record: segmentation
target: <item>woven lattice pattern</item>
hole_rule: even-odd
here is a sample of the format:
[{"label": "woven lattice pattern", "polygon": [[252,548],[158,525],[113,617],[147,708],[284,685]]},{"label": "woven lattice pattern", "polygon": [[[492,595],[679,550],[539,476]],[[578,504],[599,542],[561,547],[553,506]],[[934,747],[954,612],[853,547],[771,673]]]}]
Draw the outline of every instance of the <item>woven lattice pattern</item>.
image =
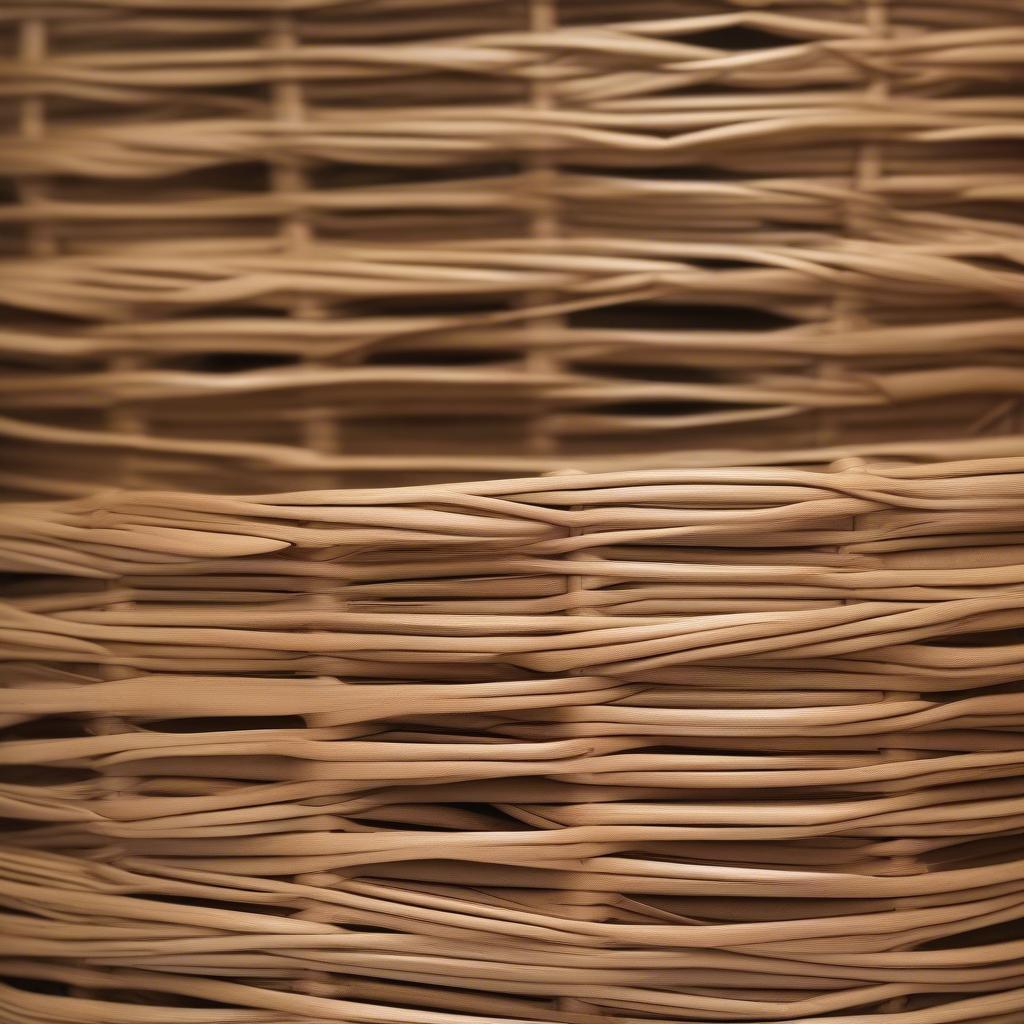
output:
[{"label": "woven lattice pattern", "polygon": [[1011,429],[1022,384],[1019,262],[1021,9],[1017,0],[978,3],[535,0],[366,0],[35,0],[5,4],[14,74],[4,89],[11,119],[1,148],[16,193],[0,212],[9,229],[0,300],[12,307],[0,343],[14,370],[0,386],[0,429],[18,443],[8,470],[11,485],[67,493],[105,481],[223,491],[461,479],[578,468],[676,464],[685,450],[760,446],[769,450],[903,435],[929,438]]},{"label": "woven lattice pattern", "polygon": [[1021,1024],[1024,1016],[1024,333],[1020,214],[1024,9],[1019,2],[632,0],[18,0],[1,4],[0,361],[0,565],[6,593],[0,608],[0,1024]]},{"label": "woven lattice pattern", "polygon": [[[8,1020],[115,1020],[80,999],[135,1002],[193,1008],[173,1020],[540,1022],[833,1020],[1007,1022],[1024,1015],[1024,949],[998,926],[1017,921],[1024,897],[1021,602],[1024,457],[917,466],[843,461],[824,473],[796,469],[698,470],[560,476],[495,483],[243,499],[133,492],[47,508],[8,506],[7,568],[60,572],[56,582],[24,584],[7,614],[5,656],[22,664],[0,708],[22,725],[1,749],[6,812],[38,827],[12,835],[0,859],[0,898],[22,916],[7,916],[13,976],[73,985],[66,994],[8,989]],[[192,1000],[262,1011],[240,1017]]]}]

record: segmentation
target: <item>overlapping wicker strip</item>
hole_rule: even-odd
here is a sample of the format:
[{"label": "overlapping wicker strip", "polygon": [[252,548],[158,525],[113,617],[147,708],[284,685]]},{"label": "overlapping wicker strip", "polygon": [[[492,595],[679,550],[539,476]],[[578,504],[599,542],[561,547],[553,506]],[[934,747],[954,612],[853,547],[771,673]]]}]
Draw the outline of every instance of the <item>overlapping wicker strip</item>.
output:
[{"label": "overlapping wicker strip", "polygon": [[1021,176],[1023,8],[1019,0],[510,0],[15,0],[2,4],[0,262],[0,569],[7,585],[0,611],[0,817],[0,1024],[1019,1024],[1024,1018],[1024,492]]}]

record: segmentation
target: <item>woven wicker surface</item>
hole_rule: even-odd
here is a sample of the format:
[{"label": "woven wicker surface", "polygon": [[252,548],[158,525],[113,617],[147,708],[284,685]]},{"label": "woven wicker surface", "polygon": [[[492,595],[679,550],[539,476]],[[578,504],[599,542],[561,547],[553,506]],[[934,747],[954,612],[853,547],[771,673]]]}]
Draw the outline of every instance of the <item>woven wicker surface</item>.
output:
[{"label": "woven wicker surface", "polygon": [[[8,773],[0,794],[6,813],[37,826],[11,835],[0,859],[0,898],[16,912],[7,924],[8,975],[68,984],[67,993],[9,991],[8,1020],[114,1020],[112,999],[129,999],[134,1020],[423,1021],[821,1020],[914,1022],[1019,1020],[1024,1011],[1024,947],[1014,927],[1024,899],[1022,743],[1024,456],[932,464],[841,460],[828,472],[778,468],[662,470],[369,491],[329,491],[246,499],[127,491],[52,506],[6,506],[5,568],[31,573],[5,611],[5,656],[21,665],[0,703],[12,731],[0,754]],[[195,997],[257,1013],[197,1008]],[[159,1018],[153,1004],[194,1007]]]},{"label": "woven wicker surface", "polygon": [[0,570],[8,575],[0,617],[0,816],[0,1024],[1019,1024],[1024,1018],[1024,492],[1020,135],[1024,6],[1014,0],[974,3],[676,0],[37,0],[0,3],[7,50],[0,164],[12,189],[0,208],[0,435]]},{"label": "woven wicker surface", "polygon": [[10,306],[0,347],[18,371],[0,384],[0,430],[14,441],[8,484],[72,494],[102,481],[230,492],[522,475],[559,469],[678,464],[681,451],[759,446],[769,450],[910,436],[922,438],[1019,429],[1013,397],[1021,393],[1020,61],[1024,35],[1019,1],[731,3],[720,0],[362,0],[35,0],[0,5],[11,39],[3,162],[17,189],[0,216],[9,229],[0,300]]}]

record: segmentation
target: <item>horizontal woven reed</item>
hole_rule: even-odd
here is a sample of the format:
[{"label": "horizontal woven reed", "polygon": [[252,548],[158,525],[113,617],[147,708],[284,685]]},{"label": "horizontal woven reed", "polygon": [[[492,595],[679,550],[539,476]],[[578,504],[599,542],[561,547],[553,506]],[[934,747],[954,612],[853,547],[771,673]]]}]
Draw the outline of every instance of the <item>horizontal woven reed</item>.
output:
[{"label": "horizontal woven reed", "polygon": [[0,1024],[1020,1024],[1024,1019],[1024,493],[1020,66],[1024,8],[1017,0],[757,0],[16,0],[0,4],[0,167],[8,190],[0,196],[0,571],[6,575],[0,614]]},{"label": "horizontal woven reed", "polygon": [[1015,928],[1024,898],[1023,647],[1024,454],[943,464],[845,459],[824,472],[789,467],[560,475],[496,482],[239,498],[134,491],[47,505],[7,505],[4,569],[29,573],[5,611],[3,656],[19,666],[0,706],[14,730],[0,750],[5,812],[36,827],[13,833],[0,857],[0,899],[10,906],[7,975],[70,985],[66,994],[7,988],[12,1019],[113,1020],[74,998],[130,1000],[141,1022],[159,1005],[250,1007],[250,1016],[197,1008],[173,1020],[520,1021],[1012,1021],[1024,1013],[1024,949]]}]

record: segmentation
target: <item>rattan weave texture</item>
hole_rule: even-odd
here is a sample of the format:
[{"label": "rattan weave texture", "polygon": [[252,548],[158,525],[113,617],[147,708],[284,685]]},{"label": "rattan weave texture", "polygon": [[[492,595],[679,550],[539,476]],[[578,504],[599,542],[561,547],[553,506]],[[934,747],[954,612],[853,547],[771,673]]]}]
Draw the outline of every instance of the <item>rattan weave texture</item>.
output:
[{"label": "rattan weave texture", "polygon": [[471,0],[238,0],[36,0],[2,5],[12,32],[4,161],[18,197],[0,209],[9,236],[0,300],[11,306],[0,348],[19,371],[0,384],[0,430],[17,442],[11,482],[40,487],[47,476],[86,489],[100,481],[228,492],[522,475],[556,469],[678,464],[680,451],[760,447],[769,449],[1018,429],[1015,399],[1022,387],[1019,249],[1022,17],[1018,0],[976,3],[537,0],[488,4]]},{"label": "rattan weave texture", "polygon": [[1019,2],[620,0],[18,0],[1,4],[4,202],[0,202],[0,436],[0,571],[9,575],[0,615],[0,816],[0,1024],[1019,1024],[1024,1018],[1024,375],[1020,214],[1024,6]]},{"label": "rattan weave texture", "polygon": [[122,491],[47,507],[8,504],[3,543],[7,569],[55,574],[59,586],[28,580],[5,612],[3,656],[19,666],[0,704],[12,732],[0,749],[5,813],[37,827],[12,834],[0,856],[0,897],[9,908],[6,975],[71,985],[63,994],[8,989],[7,1020],[115,1021],[118,998],[139,1021],[681,1021],[1008,1022],[1024,1011],[1024,949],[1015,929],[1024,896],[1022,743],[1024,457],[932,464],[838,461],[829,472],[776,468],[666,470],[248,498]]}]

